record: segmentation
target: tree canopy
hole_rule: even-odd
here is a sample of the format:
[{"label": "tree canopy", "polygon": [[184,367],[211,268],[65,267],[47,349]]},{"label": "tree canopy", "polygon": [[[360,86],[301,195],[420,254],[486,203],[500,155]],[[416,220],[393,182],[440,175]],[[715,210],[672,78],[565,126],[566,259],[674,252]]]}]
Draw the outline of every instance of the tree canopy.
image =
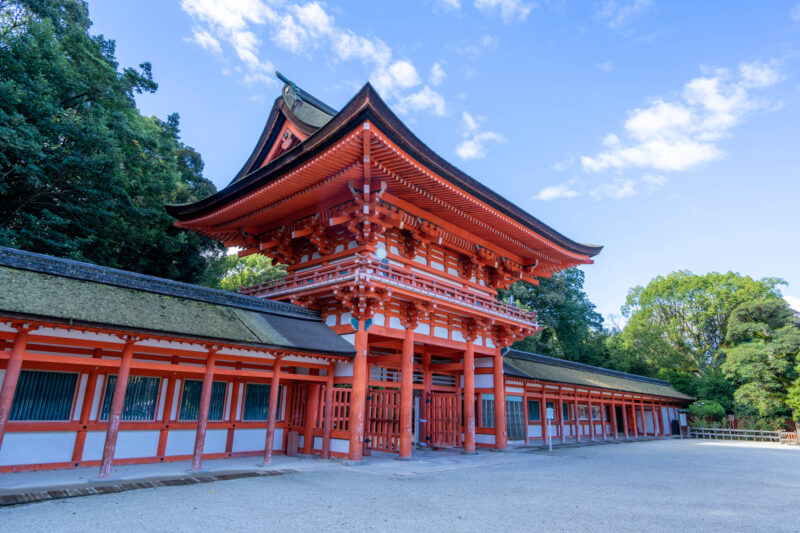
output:
[{"label": "tree canopy", "polygon": [[253,254],[240,258],[237,254],[219,253],[210,262],[209,266],[200,282],[203,285],[230,291],[237,291],[242,287],[248,287],[265,283],[278,279],[286,275],[285,265],[273,264],[271,259],[259,254]]},{"label": "tree canopy", "polygon": [[178,114],[171,115],[166,121],[141,115],[135,105],[134,95],[157,90],[150,63],[143,62],[138,69],[118,67],[114,41],[89,33],[90,23],[86,3],[76,0],[0,1],[0,157],[0,244],[185,281],[196,281],[206,268],[206,258],[220,247],[206,237],[176,228],[163,205],[194,201],[215,192],[213,184],[202,176],[203,162],[198,152],[180,142]]}]

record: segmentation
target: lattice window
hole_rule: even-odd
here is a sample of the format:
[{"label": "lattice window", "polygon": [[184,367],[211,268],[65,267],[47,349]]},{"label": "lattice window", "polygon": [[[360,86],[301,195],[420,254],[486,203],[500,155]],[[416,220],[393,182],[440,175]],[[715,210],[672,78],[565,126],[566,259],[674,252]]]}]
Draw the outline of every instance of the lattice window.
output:
[{"label": "lattice window", "polygon": [[522,397],[510,396],[506,398],[506,412],[507,434],[509,440],[525,440],[525,422],[524,417]]},{"label": "lattice window", "polygon": [[[124,404],[121,416],[121,421],[154,421],[160,381],[159,377],[129,376],[125,396]],[[117,377],[116,375],[110,375],[107,380],[103,402],[100,416],[100,420],[108,420],[110,409],[113,399]]]},{"label": "lattice window", "polygon": [[22,370],[19,376],[10,414],[9,420],[44,421],[69,421],[78,374],[68,373]]},{"label": "lattice window", "polygon": [[[202,380],[184,380],[179,415],[179,420],[184,421],[193,421],[198,420],[201,395],[202,391]],[[210,420],[218,421],[222,420],[226,388],[226,382],[213,382],[212,387],[208,418]]]},{"label": "lattice window", "polygon": [[540,407],[540,402],[537,400],[528,400],[528,420],[532,422],[536,422],[541,420]]},{"label": "lattice window", "polygon": [[[248,383],[245,388],[244,403],[242,415],[242,420],[251,421],[263,421],[268,419],[269,405],[269,401],[271,385],[267,384],[260,384]],[[276,418],[280,419],[282,390],[279,386],[278,402],[276,410],[277,414]]]},{"label": "lattice window", "polygon": [[494,394],[482,393],[481,396],[481,413],[482,411],[481,427],[486,428],[495,428],[494,407]]}]

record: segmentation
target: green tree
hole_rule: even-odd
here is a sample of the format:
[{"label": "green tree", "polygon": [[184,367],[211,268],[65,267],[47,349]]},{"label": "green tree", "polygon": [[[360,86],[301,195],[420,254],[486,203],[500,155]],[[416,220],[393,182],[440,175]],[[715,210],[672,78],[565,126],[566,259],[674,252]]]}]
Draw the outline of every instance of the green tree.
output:
[{"label": "green tree", "polygon": [[538,320],[543,329],[532,336],[516,343],[513,348],[601,366],[607,358],[602,316],[595,311],[595,306],[589,300],[583,289],[584,273],[575,267],[555,274],[550,278],[542,278],[538,286],[518,281],[507,290],[499,292],[499,298],[527,309],[535,310],[538,315]]},{"label": "green tree", "polygon": [[769,296],[779,296],[778,286],[786,282],[776,278],[753,279],[736,273],[696,275],[688,271],[681,271],[654,278],[646,287],[637,286],[630,290],[622,313],[629,319],[623,333],[627,343],[637,349],[642,356],[650,360],[656,367],[673,369],[702,376],[718,368],[723,360],[720,349],[727,335],[729,318],[734,309],[742,303]]},{"label": "green tree", "polygon": [[286,273],[285,265],[273,264],[271,259],[259,254],[252,254],[241,258],[236,254],[218,253],[210,262],[208,268],[200,282],[203,285],[230,291],[237,291],[243,287],[248,287],[269,282],[284,277]]},{"label": "green tree", "polygon": [[0,0],[0,213],[0,244],[185,281],[196,281],[206,268],[206,257],[220,246],[203,236],[176,228],[164,209],[166,203],[191,202],[214,192],[214,186],[202,176],[203,162],[198,154],[179,140],[178,115],[171,115],[166,122],[139,114],[135,104],[134,95],[157,90],[149,63],[142,63],[138,69],[119,68],[115,58],[115,44],[101,35],[89,35],[90,20],[85,2],[74,0]]},{"label": "green tree", "polygon": [[723,373],[737,386],[734,396],[737,402],[755,408],[762,417],[790,414],[800,427],[800,406],[796,404],[800,384],[798,370],[800,347],[800,326],[795,315],[783,299],[773,297],[745,303],[736,308],[731,315],[725,349],[726,359],[722,366]]}]

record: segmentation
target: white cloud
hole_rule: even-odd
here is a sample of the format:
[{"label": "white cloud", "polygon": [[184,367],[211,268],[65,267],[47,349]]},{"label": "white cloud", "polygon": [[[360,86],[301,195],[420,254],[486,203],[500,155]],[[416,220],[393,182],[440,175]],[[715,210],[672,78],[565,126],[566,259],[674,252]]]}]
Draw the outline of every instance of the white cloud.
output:
[{"label": "white cloud", "polygon": [[403,97],[398,103],[396,107],[399,112],[404,114],[410,111],[418,112],[427,110],[438,116],[444,116],[446,112],[446,106],[444,98],[438,93],[426,85],[420,90]]},{"label": "white cloud", "polygon": [[621,199],[635,195],[637,192],[636,186],[634,181],[630,179],[616,179],[611,182],[602,184],[590,191],[591,196],[596,200],[605,199],[603,198]]},{"label": "white cloud", "polygon": [[498,45],[498,41],[495,37],[488,35],[484,35],[481,39],[481,45],[486,48],[495,49]]},{"label": "white cloud", "polygon": [[791,19],[796,21],[800,21],[800,3],[799,3],[793,7],[790,11],[790,17]]},{"label": "white cloud", "polygon": [[460,10],[461,6],[461,0],[439,0],[438,2],[446,11],[455,10]]},{"label": "white cloud", "polygon": [[571,180],[559,185],[546,187],[540,190],[540,192],[533,198],[540,200],[549,201],[561,198],[573,198],[578,196],[582,193],[575,189],[575,180]]},{"label": "white cloud", "polygon": [[597,14],[600,19],[607,20],[607,24],[611,29],[620,31],[624,30],[631,21],[649,10],[653,5],[651,0],[635,0],[619,3],[615,0],[605,0],[602,4]]},{"label": "white cloud", "polygon": [[527,17],[535,6],[535,4],[522,1],[523,0],[475,0],[474,4],[477,9],[486,15],[492,15],[499,11],[500,15],[507,25],[516,19],[520,21],[525,21]]},{"label": "white cloud", "polygon": [[462,126],[465,137],[475,132],[479,128],[479,123],[483,120],[482,117],[476,117],[465,111],[462,114]]},{"label": "white cloud", "polygon": [[437,86],[441,85],[445,78],[446,74],[444,70],[438,62],[432,66],[430,74],[430,81],[432,85]]},{"label": "white cloud", "polygon": [[213,52],[220,55],[222,51],[219,41],[207,31],[200,28],[194,28],[192,38],[185,39],[190,42],[194,42],[206,50]]},{"label": "white cloud", "polygon": [[745,63],[740,66],[739,77],[734,79],[727,70],[716,70],[705,76],[691,80],[684,86],[681,98],[671,101],[655,98],[648,106],[633,110],[624,124],[625,136],[610,134],[603,139],[604,150],[592,156],[581,156],[582,168],[587,171],[622,170],[633,167],[665,171],[681,171],[722,157],[723,153],[715,142],[726,136],[751,111],[764,108],[766,104],[751,96],[750,89],[767,87],[781,80],[782,76],[771,63]]},{"label": "white cloud", "polygon": [[[794,296],[788,295],[784,295],[784,299],[789,305],[792,308],[796,311],[800,312],[800,298]],[[797,6],[800,7],[800,5]]]},{"label": "white cloud", "polygon": [[597,64],[598,69],[606,73],[612,72],[614,69],[614,65],[613,61],[607,61]]},{"label": "white cloud", "polygon": [[456,151],[457,155],[463,159],[479,159],[485,157],[487,152],[486,144],[491,142],[502,143],[506,142],[506,138],[501,134],[494,132],[482,132],[474,135],[470,138],[465,140],[457,146]]},{"label": "white cloud", "polygon": [[666,178],[662,175],[647,174],[647,175],[642,176],[641,181],[647,186],[649,191],[653,191],[658,188],[662,186],[666,183]]},{"label": "white cloud", "polygon": [[[378,38],[369,38],[335,24],[335,19],[316,1],[302,3],[267,0],[181,0],[181,6],[200,26],[194,32],[192,40],[207,49],[222,53],[222,42],[230,45],[243,65],[242,72],[245,82],[275,83],[272,73],[274,66],[260,55],[261,33],[266,34],[275,45],[294,54],[311,54],[318,51],[334,61],[359,61],[368,69],[370,81],[383,96],[400,101],[408,99],[404,105],[406,109],[433,109],[436,114],[444,114],[444,98],[428,88],[409,95],[407,93],[422,83],[414,64],[407,59],[393,60],[391,48]],[[445,73],[441,69],[439,83]]]}]

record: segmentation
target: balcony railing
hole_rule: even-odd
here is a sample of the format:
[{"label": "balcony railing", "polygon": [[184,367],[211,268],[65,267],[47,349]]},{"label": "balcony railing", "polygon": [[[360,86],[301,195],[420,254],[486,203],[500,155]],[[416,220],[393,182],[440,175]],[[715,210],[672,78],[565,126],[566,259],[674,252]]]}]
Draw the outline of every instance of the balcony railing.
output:
[{"label": "balcony railing", "polygon": [[502,318],[525,323],[536,326],[536,314],[509,304],[498,301],[490,296],[479,293],[441,281],[433,277],[404,269],[391,264],[383,263],[371,258],[358,257],[310,270],[296,273],[271,282],[241,289],[240,293],[256,297],[276,299],[289,294],[304,292],[349,280],[358,281],[372,281],[379,284],[388,285],[407,290],[426,296],[434,300],[444,300],[448,302],[465,306]]}]

